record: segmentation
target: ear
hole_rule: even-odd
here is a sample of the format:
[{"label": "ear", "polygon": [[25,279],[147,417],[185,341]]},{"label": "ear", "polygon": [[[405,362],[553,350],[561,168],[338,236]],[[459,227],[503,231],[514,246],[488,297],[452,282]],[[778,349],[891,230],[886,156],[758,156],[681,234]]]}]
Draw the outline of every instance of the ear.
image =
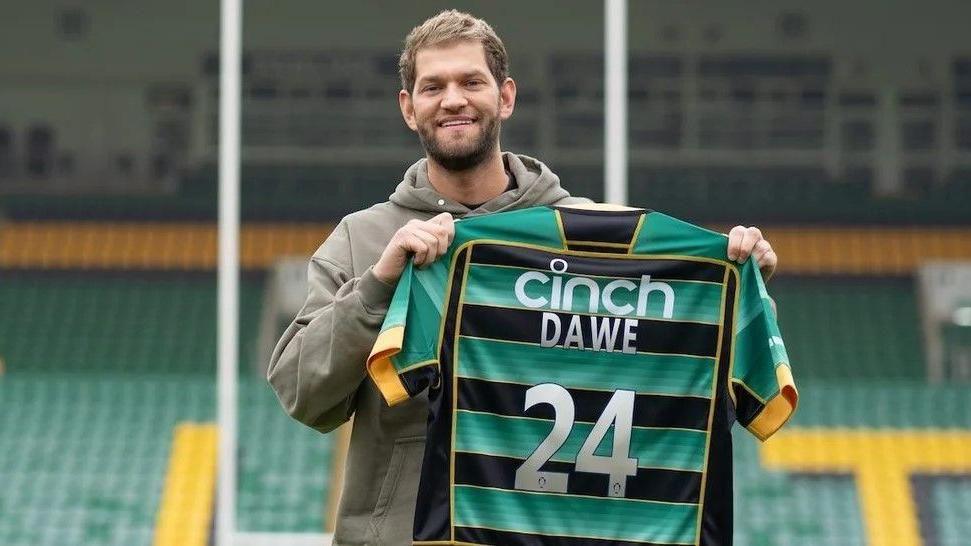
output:
[{"label": "ear", "polygon": [[405,122],[412,131],[417,131],[417,123],[415,119],[414,106],[410,93],[402,88],[399,92],[398,99],[401,113]]},{"label": "ear", "polygon": [[500,119],[505,120],[511,117],[514,110],[517,91],[515,81],[511,78],[507,77],[502,83],[499,88],[500,94]]}]

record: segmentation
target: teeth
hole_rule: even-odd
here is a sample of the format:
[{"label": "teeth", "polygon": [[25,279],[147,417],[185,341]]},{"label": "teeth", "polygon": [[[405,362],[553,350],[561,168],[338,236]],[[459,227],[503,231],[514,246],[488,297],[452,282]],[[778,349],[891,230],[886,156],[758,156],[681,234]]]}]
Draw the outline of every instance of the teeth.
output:
[{"label": "teeth", "polygon": [[458,125],[467,125],[473,123],[470,121],[467,120],[463,121],[452,121],[443,123],[442,126],[445,127],[453,126]]}]

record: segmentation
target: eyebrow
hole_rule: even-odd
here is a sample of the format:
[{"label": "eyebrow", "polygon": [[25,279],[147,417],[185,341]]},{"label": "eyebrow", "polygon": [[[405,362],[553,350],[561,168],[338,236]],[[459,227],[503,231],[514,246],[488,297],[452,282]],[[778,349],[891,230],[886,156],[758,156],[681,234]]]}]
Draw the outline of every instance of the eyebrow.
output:
[{"label": "eyebrow", "polygon": [[[419,85],[430,82],[437,82],[444,79],[441,75],[434,74],[421,77],[415,85]],[[460,79],[467,79],[475,77],[486,78],[485,72],[477,69],[476,70],[465,72],[460,74]]]}]

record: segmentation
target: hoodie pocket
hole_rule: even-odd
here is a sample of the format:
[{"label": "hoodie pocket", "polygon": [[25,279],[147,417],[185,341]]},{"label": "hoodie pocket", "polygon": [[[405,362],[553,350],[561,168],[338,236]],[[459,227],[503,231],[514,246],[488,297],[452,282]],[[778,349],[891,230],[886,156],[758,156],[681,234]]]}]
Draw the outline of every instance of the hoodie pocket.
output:
[{"label": "hoodie pocket", "polygon": [[395,440],[391,458],[386,476],[383,481],[371,519],[371,530],[375,539],[374,544],[406,544],[411,542],[415,507],[421,468],[421,459],[424,453],[424,436],[415,436]]}]

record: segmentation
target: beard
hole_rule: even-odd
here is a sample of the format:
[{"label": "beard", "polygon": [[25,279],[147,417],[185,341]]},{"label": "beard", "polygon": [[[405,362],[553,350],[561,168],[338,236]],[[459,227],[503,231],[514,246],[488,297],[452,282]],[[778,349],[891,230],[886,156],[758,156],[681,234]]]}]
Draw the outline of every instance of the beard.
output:
[{"label": "beard", "polygon": [[478,134],[472,137],[471,142],[464,141],[454,142],[444,142],[435,135],[438,125],[419,124],[418,134],[422,145],[428,156],[447,170],[457,172],[469,170],[479,165],[492,155],[497,146],[500,127],[498,116],[480,116],[478,121],[483,125]]}]

